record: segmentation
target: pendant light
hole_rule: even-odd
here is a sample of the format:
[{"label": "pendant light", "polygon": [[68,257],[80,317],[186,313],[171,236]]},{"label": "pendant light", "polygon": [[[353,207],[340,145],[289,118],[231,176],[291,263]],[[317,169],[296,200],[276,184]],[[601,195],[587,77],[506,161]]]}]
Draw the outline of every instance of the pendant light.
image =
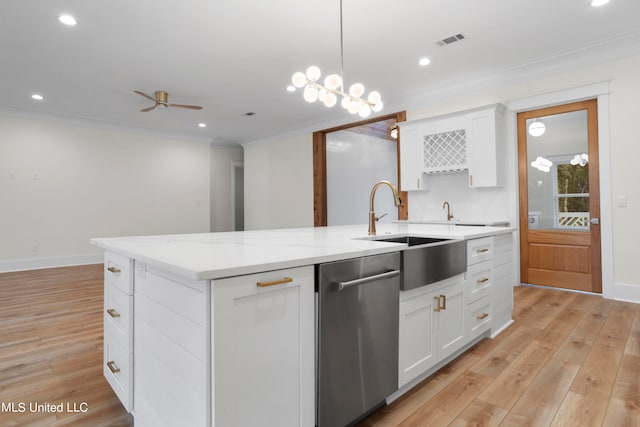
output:
[{"label": "pendant light", "polygon": [[319,83],[321,72],[317,66],[311,66],[307,68],[306,72],[297,72],[293,74],[291,81],[295,88],[304,88],[303,92],[303,96],[306,101],[312,103],[316,101],[320,101],[327,107],[332,107],[336,105],[339,97],[341,97],[340,105],[352,114],[358,114],[362,117],[368,117],[372,112],[378,112],[382,110],[383,106],[380,93],[376,91],[370,92],[366,98],[363,98],[365,91],[364,85],[360,83],[355,83],[350,86],[348,93],[344,91],[344,81],[343,77],[344,59],[343,36],[343,13],[342,0],[340,0],[340,48],[341,68],[340,75],[334,74],[329,75],[324,79],[323,84]]}]

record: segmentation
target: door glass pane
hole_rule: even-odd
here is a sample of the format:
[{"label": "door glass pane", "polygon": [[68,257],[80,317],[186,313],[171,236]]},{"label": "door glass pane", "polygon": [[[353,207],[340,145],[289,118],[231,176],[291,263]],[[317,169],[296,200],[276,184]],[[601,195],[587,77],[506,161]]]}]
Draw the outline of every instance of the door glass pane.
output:
[{"label": "door glass pane", "polygon": [[589,202],[587,114],[586,110],[570,112],[530,119],[526,120],[527,132],[528,191],[528,229],[588,230],[589,226]]}]

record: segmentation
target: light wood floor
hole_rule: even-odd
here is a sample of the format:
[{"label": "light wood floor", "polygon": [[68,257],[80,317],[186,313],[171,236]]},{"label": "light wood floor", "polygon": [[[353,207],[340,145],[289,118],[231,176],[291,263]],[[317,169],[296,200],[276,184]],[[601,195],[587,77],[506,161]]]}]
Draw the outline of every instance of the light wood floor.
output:
[{"label": "light wood floor", "polygon": [[640,426],[640,305],[606,300],[598,296],[531,287],[516,287],[514,291],[515,306],[513,316],[515,323],[494,340],[486,339],[399,399],[368,417],[360,426],[430,426],[604,426],[609,427]]},{"label": "light wood floor", "polygon": [[[0,409],[0,426],[133,426],[132,418],[126,412],[102,375],[103,341],[103,270],[101,265],[96,265],[0,274],[0,401],[5,407]],[[63,405],[63,412],[32,412],[29,405],[46,404]],[[10,403],[14,405],[15,412],[8,411]],[[84,402],[88,410],[84,412],[69,412],[85,410]],[[24,405],[24,412],[20,412],[20,404]]]},{"label": "light wood floor", "polygon": [[[371,415],[360,426],[560,426],[640,426],[640,305],[605,300],[597,296],[518,286],[515,290],[514,324],[494,340],[486,339],[395,402]],[[24,402],[27,406],[25,413],[0,411],[0,426],[132,426],[132,421],[102,376],[102,302],[103,296],[102,265],[0,274],[0,400],[3,404]],[[84,401],[89,409],[86,413],[29,413],[30,402],[80,406]]]}]

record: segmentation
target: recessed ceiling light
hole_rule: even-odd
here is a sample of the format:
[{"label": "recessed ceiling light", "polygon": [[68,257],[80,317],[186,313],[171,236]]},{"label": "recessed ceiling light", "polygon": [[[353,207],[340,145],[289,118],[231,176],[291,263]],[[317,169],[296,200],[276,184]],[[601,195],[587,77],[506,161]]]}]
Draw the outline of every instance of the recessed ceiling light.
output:
[{"label": "recessed ceiling light", "polygon": [[592,5],[590,6],[597,7],[602,6],[608,3],[609,3],[610,0],[591,0],[590,4]]},{"label": "recessed ceiling light", "polygon": [[44,97],[42,95],[38,94],[33,94],[31,95],[32,99],[36,100],[40,100],[39,101],[44,99]]},{"label": "recessed ceiling light", "polygon": [[293,92],[297,89],[292,85],[289,85],[288,87],[287,85],[287,91],[289,92]]},{"label": "recessed ceiling light", "polygon": [[204,123],[200,123],[197,125],[201,128],[205,128],[207,125]]},{"label": "recessed ceiling light", "polygon": [[58,19],[62,23],[69,26],[75,26],[77,23],[76,19],[73,16],[65,14],[64,15],[60,15]]},{"label": "recessed ceiling light", "polygon": [[425,58],[421,58],[418,63],[419,63],[420,66],[425,66],[430,64],[431,62],[429,58],[423,57]]}]

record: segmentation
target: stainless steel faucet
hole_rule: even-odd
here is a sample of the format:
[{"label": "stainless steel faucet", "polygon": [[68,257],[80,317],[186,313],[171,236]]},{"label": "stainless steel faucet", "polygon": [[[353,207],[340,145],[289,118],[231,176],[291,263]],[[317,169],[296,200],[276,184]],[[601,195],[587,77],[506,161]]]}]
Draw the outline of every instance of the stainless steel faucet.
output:
[{"label": "stainless steel faucet", "polygon": [[381,217],[379,218],[375,216],[374,207],[374,198],[376,190],[382,185],[386,185],[390,187],[393,193],[394,199],[394,203],[396,207],[400,206],[401,202],[398,192],[397,188],[389,181],[384,180],[375,184],[371,190],[370,199],[369,223],[368,232],[369,235],[376,235],[376,229],[375,224]]},{"label": "stainless steel faucet", "polygon": [[444,209],[446,205],[447,211],[447,221],[451,221],[454,217],[451,211],[449,202],[445,201],[443,204],[443,209]]}]

